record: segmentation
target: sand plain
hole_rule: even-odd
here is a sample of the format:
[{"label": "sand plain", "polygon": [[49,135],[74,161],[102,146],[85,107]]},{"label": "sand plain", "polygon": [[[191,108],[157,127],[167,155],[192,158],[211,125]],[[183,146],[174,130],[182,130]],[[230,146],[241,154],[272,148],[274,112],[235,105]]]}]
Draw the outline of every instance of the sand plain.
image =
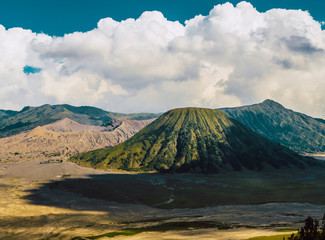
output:
[{"label": "sand plain", "polygon": [[[117,236],[112,239],[223,239],[232,240],[246,239],[250,237],[282,234],[273,230],[280,228],[298,228],[307,215],[320,218],[325,211],[325,206],[299,203],[274,203],[254,205],[231,205],[201,208],[169,209],[163,209],[141,204],[112,202],[90,196],[86,196],[75,192],[49,187],[71,179],[87,179],[96,176],[101,177],[114,172],[107,172],[81,167],[69,162],[46,164],[41,164],[37,161],[29,162],[0,164],[0,239],[72,239],[76,237],[96,236],[107,233],[119,231],[126,228],[142,228],[167,224],[171,226],[175,223],[184,222],[200,223],[200,227],[189,227],[182,229],[172,227],[163,231],[143,231],[133,236]],[[202,223],[211,224],[216,227],[202,227]],[[226,226],[227,229],[220,229],[220,226]]]}]

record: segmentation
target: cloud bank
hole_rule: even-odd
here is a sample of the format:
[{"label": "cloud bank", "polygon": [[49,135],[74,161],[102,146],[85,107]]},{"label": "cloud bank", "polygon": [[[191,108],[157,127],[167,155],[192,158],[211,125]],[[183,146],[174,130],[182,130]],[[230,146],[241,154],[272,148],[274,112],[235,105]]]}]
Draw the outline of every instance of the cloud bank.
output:
[{"label": "cloud bank", "polygon": [[[325,67],[325,33],[321,29],[321,24],[313,19],[308,12],[297,10],[273,9],[264,13],[258,12],[249,2],[242,2],[234,6],[229,3],[215,6],[207,16],[199,15],[185,22],[185,25],[167,20],[160,11],[145,12],[137,19],[129,19],[119,22],[109,18],[101,19],[94,30],[87,32],[76,32],[60,37],[50,36],[19,28],[6,29],[0,24],[0,108],[12,108],[19,109],[26,105],[34,105],[64,103],[76,105],[94,105],[111,111],[126,112],[161,112],[172,108],[186,106],[197,106],[213,108],[255,103],[270,98],[296,110],[304,112],[314,116],[325,117]],[[26,66],[31,70],[26,75]]]}]

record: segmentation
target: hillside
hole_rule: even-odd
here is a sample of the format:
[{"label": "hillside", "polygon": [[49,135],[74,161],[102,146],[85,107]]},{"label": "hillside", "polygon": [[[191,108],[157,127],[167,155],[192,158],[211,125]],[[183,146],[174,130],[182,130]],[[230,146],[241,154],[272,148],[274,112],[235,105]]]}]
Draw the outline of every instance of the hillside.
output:
[{"label": "hillside", "polygon": [[321,119],[316,119],[301,113],[296,112],[286,108],[274,101],[270,100],[265,100],[263,103],[247,106],[232,108],[226,108],[218,109],[225,112],[251,129],[272,141],[277,142],[297,152],[304,153],[310,153],[325,152],[325,121]]},{"label": "hillside", "polygon": [[88,152],[72,158],[70,160],[86,166],[91,166],[96,168],[150,171],[150,170],[173,171],[196,172],[213,172],[228,171],[246,169],[257,171],[265,169],[278,169],[282,167],[293,167],[304,168],[306,164],[305,160],[314,163],[312,160],[305,159],[292,151],[276,143],[272,142],[257,134],[223,112],[217,110],[198,108],[185,108],[168,111],[144,129],[128,140],[110,149],[104,149]]},{"label": "hillside", "polygon": [[2,118],[6,118],[14,115],[19,112],[16,111],[8,110],[1,110],[0,108],[0,119]]},{"label": "hillside", "polygon": [[0,138],[0,162],[17,162],[34,160],[61,159],[66,159],[71,156],[80,153],[96,149],[111,147],[116,145],[124,141],[132,136],[148,124],[152,122],[152,120],[137,121],[133,120],[115,121],[116,126],[112,127],[111,125],[106,127],[100,126],[83,125],[67,118],[65,118],[50,124],[36,127],[32,130],[8,137],[4,138]]},{"label": "hillside", "polygon": [[161,114],[159,113],[132,113],[128,114],[118,113],[113,112],[111,113],[113,117],[121,119],[134,120],[145,120],[158,118]]},{"label": "hillside", "polygon": [[47,104],[39,107],[24,107],[20,112],[8,111],[0,111],[0,138],[14,135],[26,131],[31,130],[38,126],[43,126],[64,118],[68,118],[81,124],[98,126],[102,125],[109,126],[114,119],[119,117],[130,120],[136,119],[137,120],[144,120],[158,117],[156,114],[141,113],[137,114],[130,114],[112,113],[95,107],[85,106],[77,107],[65,104],[61,105],[51,105]]}]

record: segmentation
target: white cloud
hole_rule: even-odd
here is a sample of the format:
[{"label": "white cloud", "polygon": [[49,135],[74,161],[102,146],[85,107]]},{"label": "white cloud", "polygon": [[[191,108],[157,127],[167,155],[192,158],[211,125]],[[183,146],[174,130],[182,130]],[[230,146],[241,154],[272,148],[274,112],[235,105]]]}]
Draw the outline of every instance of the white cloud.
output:
[{"label": "white cloud", "polygon": [[[65,103],[76,105],[93,105],[114,111],[123,112],[164,111],[175,107],[188,106],[219,107],[255,103],[268,98],[274,99],[289,107],[312,115],[325,117],[324,91],[325,87],[325,71],[322,67],[325,62],[325,33],[321,29],[321,24],[313,19],[308,12],[297,10],[273,9],[264,13],[258,12],[250,3],[242,2],[235,6],[229,3],[215,6],[207,16],[200,15],[186,21],[185,25],[167,20],[159,11],[145,12],[137,19],[129,19],[119,22],[109,18],[101,19],[94,30],[87,32],[77,32],[60,37],[53,37],[19,28],[7,29],[0,25],[0,108],[22,107],[26,105]],[[26,65],[43,69],[40,73],[25,75],[22,69]]]}]

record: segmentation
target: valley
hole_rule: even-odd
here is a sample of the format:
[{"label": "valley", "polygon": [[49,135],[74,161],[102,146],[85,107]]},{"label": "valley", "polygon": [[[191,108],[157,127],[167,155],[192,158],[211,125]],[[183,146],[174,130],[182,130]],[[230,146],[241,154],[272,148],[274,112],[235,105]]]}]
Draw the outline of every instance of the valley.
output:
[{"label": "valley", "polygon": [[[265,174],[248,171],[239,173],[211,175],[201,174],[140,174],[125,172],[110,172],[81,167],[69,162],[46,164],[40,164],[37,160],[23,163],[9,163],[0,165],[0,226],[0,239],[89,239],[86,237],[103,235],[116,236],[112,239],[149,239],[156,236],[162,239],[194,239],[199,237],[203,239],[246,239],[250,237],[281,234],[276,229],[295,229],[300,227],[306,216],[321,217],[325,209],[325,199],[318,194],[322,189],[322,183],[325,179],[324,173],[318,169]],[[131,229],[132,236],[124,235],[126,229]],[[96,239],[107,239],[103,236]]]},{"label": "valley", "polygon": [[159,116],[152,114],[115,114],[88,107],[76,107],[65,105],[46,105],[36,108],[28,107],[19,112],[3,112],[1,127],[14,120],[20,122],[29,116],[29,125],[10,125],[1,131],[5,136],[0,139],[0,239],[72,239],[76,240],[95,239],[205,239],[244,240],[257,236],[278,235],[281,240],[284,231],[291,232],[300,227],[307,216],[320,219],[325,211],[325,196],[321,194],[325,177],[325,163],[314,158],[322,159],[322,154],[318,152],[300,154],[266,138],[221,111],[202,108],[185,108],[171,110]]},{"label": "valley", "polygon": [[325,240],[325,78],[325,1],[252,1],[241,0],[211,1],[134,1],[74,0],[65,1],[16,0],[0,2],[0,240],[284,240]]}]

